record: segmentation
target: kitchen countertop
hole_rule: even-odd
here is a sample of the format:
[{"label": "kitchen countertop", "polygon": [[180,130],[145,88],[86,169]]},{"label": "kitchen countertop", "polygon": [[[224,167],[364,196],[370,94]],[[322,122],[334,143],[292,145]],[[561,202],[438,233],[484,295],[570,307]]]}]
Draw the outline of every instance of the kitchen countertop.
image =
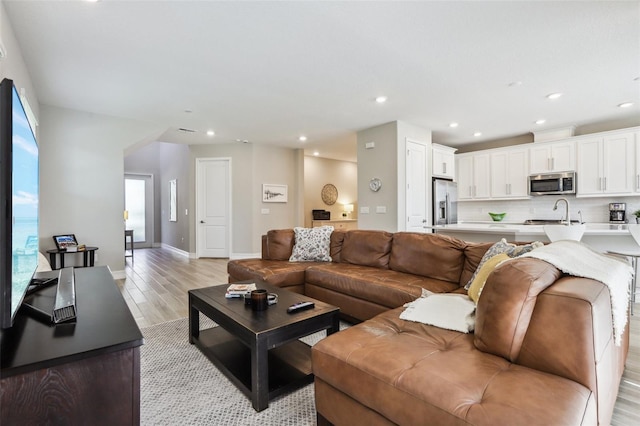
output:
[{"label": "kitchen countertop", "polygon": [[[497,222],[460,222],[456,224],[439,225],[428,227],[437,231],[484,233],[496,233],[536,235],[544,235],[543,225],[525,225],[521,223]],[[586,227],[584,235],[606,235],[610,236],[621,235],[629,235],[628,224],[592,223],[585,223]]]},{"label": "kitchen countertop", "polygon": [[[460,222],[456,224],[439,225],[427,227],[439,233],[472,242],[495,242],[504,237],[507,241],[522,242],[538,241],[549,242],[543,225],[525,225],[521,222],[517,223],[501,222]],[[586,228],[581,240],[585,244],[598,251],[604,252],[611,251],[637,251],[639,247],[629,230],[627,224],[612,224],[607,223],[585,223]]]}]

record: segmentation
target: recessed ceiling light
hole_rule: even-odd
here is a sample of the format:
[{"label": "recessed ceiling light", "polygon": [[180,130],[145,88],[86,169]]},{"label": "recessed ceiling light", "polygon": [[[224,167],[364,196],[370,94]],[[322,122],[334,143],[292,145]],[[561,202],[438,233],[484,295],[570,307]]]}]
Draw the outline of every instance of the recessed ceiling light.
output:
[{"label": "recessed ceiling light", "polygon": [[305,142],[307,139],[307,137],[303,135],[302,135],[298,138],[300,142]]},{"label": "recessed ceiling light", "polygon": [[387,97],[385,96],[380,96],[376,97],[375,101],[378,103],[385,103],[387,101]]},{"label": "recessed ceiling light", "polygon": [[212,130],[208,130],[207,133],[208,136],[213,137],[215,134],[216,133]]},{"label": "recessed ceiling light", "polygon": [[563,94],[559,92],[555,92],[557,93],[552,93],[546,96],[548,99],[553,100],[560,98]]},{"label": "recessed ceiling light", "polygon": [[617,107],[623,108],[627,108],[633,106],[633,103],[631,102],[625,102],[617,105],[619,106]]},{"label": "recessed ceiling light", "polygon": [[538,119],[540,120],[536,120],[535,123],[536,124],[540,125],[545,123],[547,121],[544,119]]},{"label": "recessed ceiling light", "polygon": [[475,137],[479,137],[483,134],[482,133],[478,131],[478,132],[473,133],[473,136]]},{"label": "recessed ceiling light", "polygon": [[314,156],[318,156],[319,154],[319,152],[318,151],[314,151],[313,154]]},{"label": "recessed ceiling light", "polygon": [[523,84],[522,81],[514,81],[508,84],[509,87],[514,87],[521,86]]},{"label": "recessed ceiling light", "polygon": [[454,128],[458,127],[460,125],[456,122],[451,122],[449,125],[449,127]]}]

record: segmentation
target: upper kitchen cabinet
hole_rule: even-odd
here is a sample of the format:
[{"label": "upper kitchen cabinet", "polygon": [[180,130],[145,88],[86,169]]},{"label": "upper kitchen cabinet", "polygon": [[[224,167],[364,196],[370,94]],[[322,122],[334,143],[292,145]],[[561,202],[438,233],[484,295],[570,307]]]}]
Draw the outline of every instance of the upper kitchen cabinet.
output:
[{"label": "upper kitchen cabinet", "polygon": [[437,177],[455,179],[456,175],[455,170],[455,152],[457,149],[437,144],[432,144],[432,176]]},{"label": "upper kitchen cabinet", "polygon": [[631,132],[609,134],[598,137],[591,137],[583,139],[577,141],[577,155],[578,159],[577,170],[577,196],[622,195],[633,195],[637,187],[636,156],[636,149],[635,134]]},{"label": "upper kitchen cabinet", "polygon": [[463,200],[486,199],[490,199],[490,155],[487,153],[470,153],[468,154],[460,154],[456,156],[456,164],[458,187],[458,199]]},{"label": "upper kitchen cabinet", "polygon": [[635,133],[635,173],[634,177],[635,181],[635,192],[640,194],[640,131]]},{"label": "upper kitchen cabinet", "polygon": [[491,181],[491,198],[528,198],[527,184],[528,172],[528,148],[510,148],[493,151],[490,157]]},{"label": "upper kitchen cabinet", "polygon": [[575,142],[571,141],[565,141],[563,142],[539,143],[532,144],[529,149],[529,162],[530,166],[529,170],[531,174],[555,172],[576,171],[575,150]]}]

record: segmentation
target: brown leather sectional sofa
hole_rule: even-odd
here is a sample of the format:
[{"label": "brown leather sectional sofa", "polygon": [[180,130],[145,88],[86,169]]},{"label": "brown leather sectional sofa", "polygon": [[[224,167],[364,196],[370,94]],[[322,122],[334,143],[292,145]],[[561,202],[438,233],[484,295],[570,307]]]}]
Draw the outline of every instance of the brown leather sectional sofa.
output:
[{"label": "brown leather sectional sofa", "polygon": [[621,346],[614,346],[609,288],[597,281],[564,275],[548,263],[532,258],[514,259],[497,268],[489,277],[477,306],[475,333],[467,334],[399,319],[403,304],[419,297],[423,288],[436,292],[461,292],[491,244],[469,243],[437,234],[391,233],[380,231],[334,231],[331,237],[331,262],[288,262],[294,243],[294,230],[271,230],[263,237],[262,258],[229,261],[229,282],[258,278],[338,306],[346,317],[363,322],[322,340],[312,350],[316,405],[319,424],[352,425],[428,425],[542,425],[609,424],[628,350],[628,329],[623,337]]}]

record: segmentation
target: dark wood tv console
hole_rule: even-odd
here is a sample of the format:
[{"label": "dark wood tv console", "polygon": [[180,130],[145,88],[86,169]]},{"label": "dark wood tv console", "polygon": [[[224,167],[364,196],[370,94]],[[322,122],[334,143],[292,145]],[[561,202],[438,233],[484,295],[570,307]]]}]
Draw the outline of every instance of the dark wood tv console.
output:
[{"label": "dark wood tv console", "polygon": [[[103,425],[135,425],[140,423],[140,347],[143,342],[143,337],[107,267],[75,268],[77,322],[53,326],[47,325],[19,312],[12,328],[2,331],[0,338],[0,424],[80,424]],[[57,289],[53,286],[35,294],[33,304],[43,309],[51,309]],[[54,271],[37,275],[41,277],[58,273]]]}]

